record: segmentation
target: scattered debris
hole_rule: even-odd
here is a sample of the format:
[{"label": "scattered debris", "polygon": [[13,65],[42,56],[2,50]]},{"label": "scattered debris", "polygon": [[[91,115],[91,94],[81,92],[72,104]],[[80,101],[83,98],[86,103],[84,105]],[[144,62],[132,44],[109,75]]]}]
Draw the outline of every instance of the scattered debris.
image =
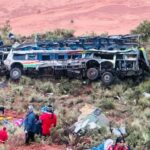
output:
[{"label": "scattered debris", "polygon": [[144,92],[143,95],[148,98],[150,97],[150,93]]},{"label": "scattered debris", "polygon": [[126,134],[126,130],[125,127],[121,127],[117,128],[113,128],[113,131],[112,131],[114,135],[118,136],[118,137]]},{"label": "scattered debris", "polygon": [[81,134],[86,132],[87,129],[93,129],[97,128],[106,127],[109,125],[109,121],[104,114],[103,115],[101,109],[97,108],[94,107],[89,105],[85,105],[81,110],[82,112],[78,119],[78,123],[77,121],[74,125],[74,130],[73,132],[77,134]]},{"label": "scattered debris", "polygon": [[47,94],[45,95],[49,97],[54,95],[54,93],[45,93]]}]

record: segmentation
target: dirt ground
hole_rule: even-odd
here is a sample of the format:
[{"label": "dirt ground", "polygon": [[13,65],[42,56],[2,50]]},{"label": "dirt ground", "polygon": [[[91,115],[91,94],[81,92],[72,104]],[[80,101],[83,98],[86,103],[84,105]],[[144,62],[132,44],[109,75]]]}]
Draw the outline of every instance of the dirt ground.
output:
[{"label": "dirt ground", "polygon": [[33,142],[31,145],[25,146],[21,146],[13,147],[13,149],[10,145],[9,147],[10,147],[9,149],[8,146],[7,146],[0,144],[0,149],[4,149],[15,150],[64,150],[66,149],[62,146],[54,145],[44,145],[36,143],[33,144]]},{"label": "dirt ground", "polygon": [[10,150],[64,150],[66,149],[62,146],[58,146],[54,145],[52,146],[37,144],[33,144],[29,146],[21,146]]},{"label": "dirt ground", "polygon": [[18,0],[0,0],[0,25],[4,24],[6,20],[9,20],[14,32],[24,35],[28,35],[32,33],[43,32],[54,29],[59,28],[73,29],[76,31],[75,34],[78,35],[94,32],[98,33],[98,34],[107,32],[111,34],[122,34],[129,33],[130,30],[135,28],[142,20],[150,19],[150,0],[130,0],[126,1],[122,0],[66,0],[59,0],[59,2],[55,0],[31,0],[33,1],[25,0],[22,1]]}]

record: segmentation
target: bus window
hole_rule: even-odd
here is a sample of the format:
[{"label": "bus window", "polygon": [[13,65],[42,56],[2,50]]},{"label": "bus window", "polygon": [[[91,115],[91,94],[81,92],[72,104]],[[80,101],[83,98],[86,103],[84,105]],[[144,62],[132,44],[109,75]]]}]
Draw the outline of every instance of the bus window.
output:
[{"label": "bus window", "polygon": [[46,60],[50,60],[50,55],[46,54],[47,55],[42,55],[42,59],[43,61]]},{"label": "bus window", "polygon": [[3,60],[4,59],[5,60],[7,58],[8,54],[4,54]]},{"label": "bus window", "polygon": [[58,60],[64,60],[64,55],[58,55]]},{"label": "bus window", "polygon": [[0,60],[2,60],[2,54],[0,54]]},{"label": "bus window", "polygon": [[[13,59],[16,60],[25,60],[25,54],[14,54]],[[4,54],[4,58],[5,60],[5,56]],[[7,56],[6,55],[6,57],[7,57]]]},{"label": "bus window", "polygon": [[96,53],[94,53],[94,58],[100,59],[102,54]]},{"label": "bus window", "polygon": [[91,53],[87,53],[86,55],[85,53],[85,58],[90,58],[91,57]]},{"label": "bus window", "polygon": [[57,55],[55,54],[50,54],[50,58],[51,60],[55,60],[56,59],[57,61]]},{"label": "bus window", "polygon": [[68,55],[68,59],[71,59],[71,55]]},{"label": "bus window", "polygon": [[101,59],[108,59],[113,60],[114,56],[113,54],[101,54]]},{"label": "bus window", "polygon": [[35,54],[28,54],[28,60],[36,60],[37,59],[37,55]]},{"label": "bus window", "polygon": [[79,55],[75,54],[77,55],[72,55],[72,59],[78,59],[82,58],[82,55],[78,54]]}]

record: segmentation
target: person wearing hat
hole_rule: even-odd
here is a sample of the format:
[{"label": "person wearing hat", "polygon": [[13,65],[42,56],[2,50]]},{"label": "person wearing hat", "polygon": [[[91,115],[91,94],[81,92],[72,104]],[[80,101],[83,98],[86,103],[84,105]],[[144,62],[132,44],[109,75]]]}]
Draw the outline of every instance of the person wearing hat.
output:
[{"label": "person wearing hat", "polygon": [[50,131],[52,127],[56,127],[57,119],[56,115],[54,113],[53,107],[50,105],[49,104],[46,108],[46,110],[40,115],[40,119],[42,123],[42,135],[45,136],[49,136],[50,135]]},{"label": "person wearing hat", "polygon": [[129,150],[127,146],[125,145],[125,141],[123,137],[118,137],[116,140],[116,141],[115,145],[111,145],[108,149],[109,150]]},{"label": "person wearing hat", "polygon": [[29,105],[28,107],[28,111],[24,122],[25,126],[25,143],[28,144],[29,144],[30,141],[34,141],[34,136],[35,132],[34,134],[35,126],[35,116],[34,109],[32,105]]}]

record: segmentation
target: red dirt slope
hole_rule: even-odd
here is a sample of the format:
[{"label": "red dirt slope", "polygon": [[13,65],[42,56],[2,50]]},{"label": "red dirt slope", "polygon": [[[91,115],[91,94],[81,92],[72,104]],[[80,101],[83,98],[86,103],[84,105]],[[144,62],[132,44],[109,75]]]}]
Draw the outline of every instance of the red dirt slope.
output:
[{"label": "red dirt slope", "polygon": [[58,28],[75,29],[78,36],[84,33],[90,33],[93,31],[97,33],[101,33],[108,32],[112,34],[118,34],[128,33],[132,29],[136,27],[141,21],[146,19],[150,19],[150,0],[126,0],[128,1],[122,0],[58,0],[60,1],[54,0],[0,0],[0,25],[2,25],[6,20],[10,20],[12,27],[14,32],[26,35],[37,32],[43,32],[54,29]]},{"label": "red dirt slope", "polygon": [[10,150],[65,150],[65,148],[61,146],[55,146],[57,145],[53,146],[43,145],[37,144],[33,144],[29,146],[23,146],[17,147],[13,149]]}]

